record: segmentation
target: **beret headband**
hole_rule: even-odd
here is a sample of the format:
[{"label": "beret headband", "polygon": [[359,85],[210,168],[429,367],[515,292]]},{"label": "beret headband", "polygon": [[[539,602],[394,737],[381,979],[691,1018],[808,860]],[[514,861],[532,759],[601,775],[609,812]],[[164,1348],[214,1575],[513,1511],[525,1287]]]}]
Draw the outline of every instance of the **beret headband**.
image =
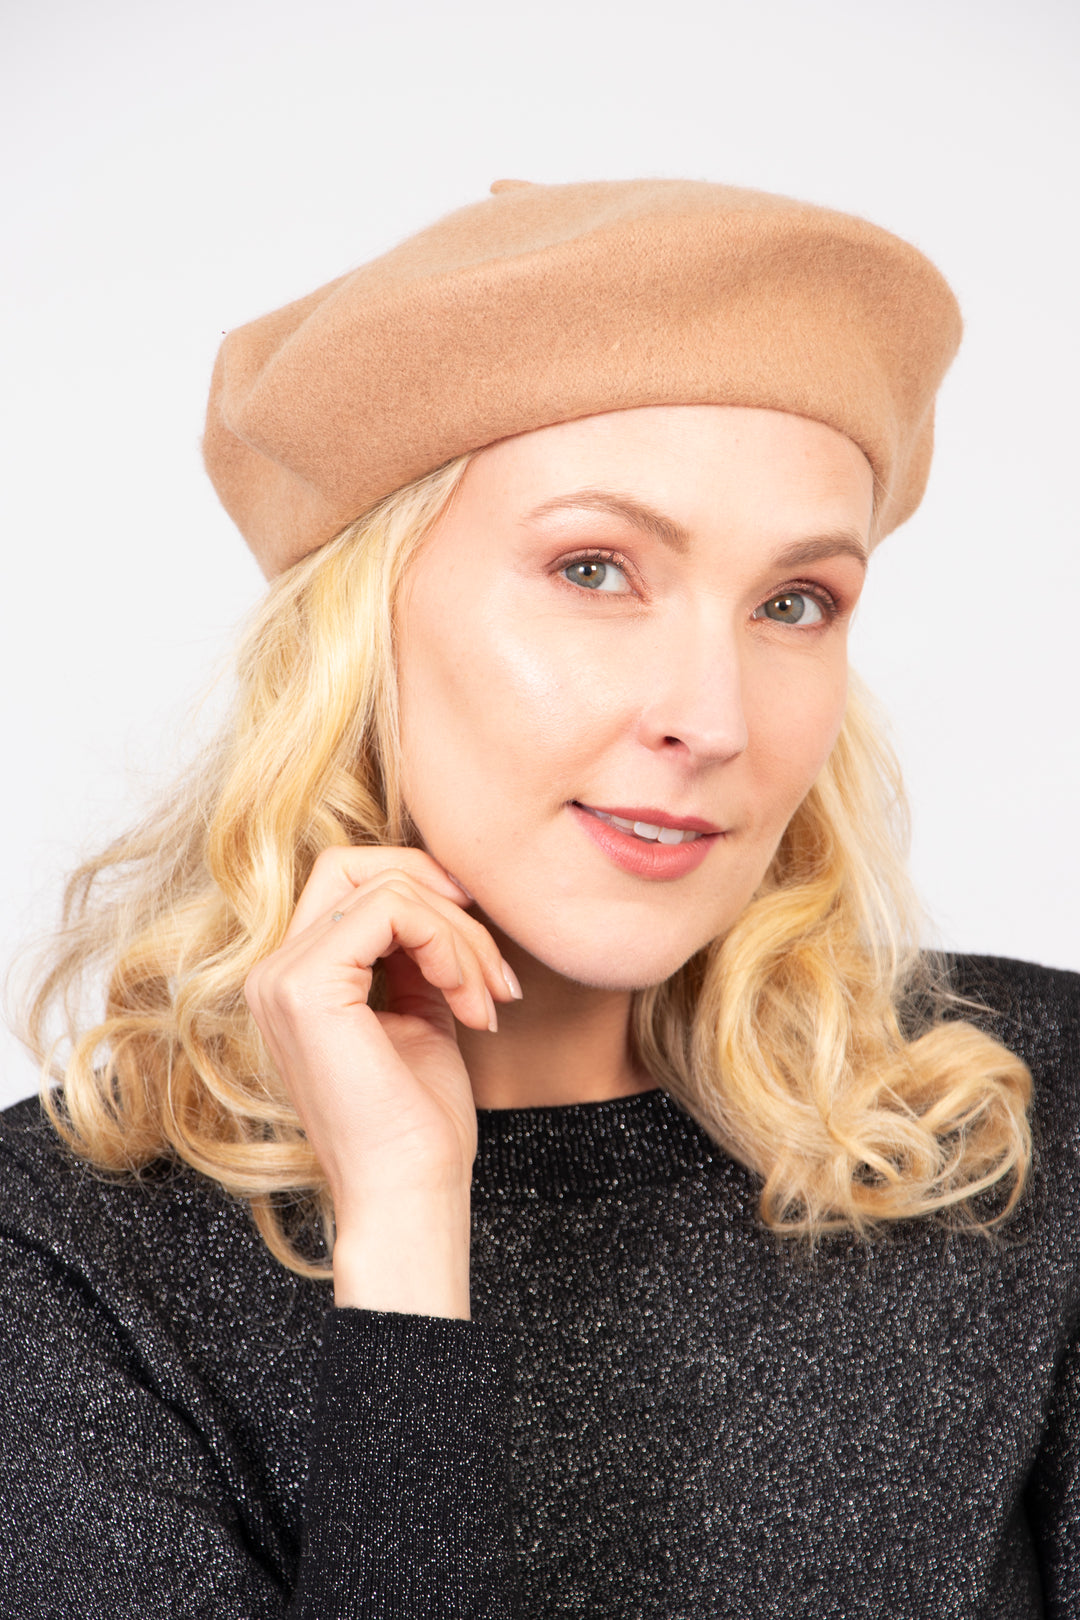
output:
[{"label": "beret headband", "polygon": [[658,404],[710,403],[778,409],[818,420],[849,436],[867,455],[877,483],[876,541],[909,517],[923,495],[931,458],[935,393],[961,339],[959,306],[942,276],[918,249],[860,218],[773,195],[704,181],[655,179],[548,185],[499,180],[488,198],[454,211],[377,258],[305,297],[227,334],[214,368],[203,447],[213,484],[268,578],[294,564],[388,494],[466,451],[554,423],[608,411]]}]

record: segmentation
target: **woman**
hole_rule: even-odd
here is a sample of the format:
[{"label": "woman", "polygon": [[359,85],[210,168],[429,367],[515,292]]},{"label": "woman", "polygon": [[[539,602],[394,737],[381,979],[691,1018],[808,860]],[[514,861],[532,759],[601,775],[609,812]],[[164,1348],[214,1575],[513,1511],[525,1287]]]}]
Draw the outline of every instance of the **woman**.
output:
[{"label": "woman", "polygon": [[920,253],[863,220],[698,181],[538,186],[507,182],[374,263],[227,338],[213,381],[204,452],[217,488],[273,584],[241,651],[236,714],[217,745],[167,806],[72,878],[66,925],[30,1013],[29,1039],[46,1053],[45,1020],[92,960],[108,969],[105,1018],[73,1026],[60,1089],[5,1116],[2,1222],[8,1277],[5,1613],[272,1616],[1066,1616],[1080,1605],[1080,1468],[1076,976],[1018,963],[928,957],[902,864],[903,796],[869,702],[848,677],[845,640],[871,550],[917,506],[928,472],[934,395],[960,337],[953,295]]}]

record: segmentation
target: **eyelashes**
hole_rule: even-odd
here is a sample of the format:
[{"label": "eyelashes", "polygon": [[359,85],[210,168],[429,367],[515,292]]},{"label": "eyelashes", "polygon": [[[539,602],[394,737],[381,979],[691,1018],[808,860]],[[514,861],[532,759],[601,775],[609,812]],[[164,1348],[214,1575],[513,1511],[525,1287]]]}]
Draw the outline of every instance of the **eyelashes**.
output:
[{"label": "eyelashes", "polygon": [[814,582],[794,581],[764,601],[756,612],[790,597],[801,596],[808,598],[818,607],[824,621],[831,622],[840,616],[843,608],[836,597],[823,586]]},{"label": "eyelashes", "polygon": [[613,592],[603,589],[607,582],[607,571],[616,569],[629,579],[632,573],[627,562],[615,553],[600,551],[581,552],[559,564],[559,571],[565,578],[572,569],[594,570],[594,577],[590,579],[583,577],[568,583],[592,594],[609,594],[626,595],[630,592]]},{"label": "eyelashes", "polygon": [[[556,569],[569,588],[581,595],[627,596],[635,594],[634,581],[638,576],[626,558],[614,551],[603,549],[589,549],[574,554],[560,561]],[[820,618],[812,619],[803,627],[808,628],[833,621],[843,612],[843,606],[829,590],[818,582],[795,579],[788,581],[761,601],[752,616],[757,621],[794,624],[804,619],[805,609],[796,608],[795,599],[806,598],[817,610]],[[612,569],[621,574],[631,586],[630,590],[607,589]],[[569,577],[572,569],[583,570],[577,581]],[[770,607],[778,610],[775,616],[764,612]]]}]

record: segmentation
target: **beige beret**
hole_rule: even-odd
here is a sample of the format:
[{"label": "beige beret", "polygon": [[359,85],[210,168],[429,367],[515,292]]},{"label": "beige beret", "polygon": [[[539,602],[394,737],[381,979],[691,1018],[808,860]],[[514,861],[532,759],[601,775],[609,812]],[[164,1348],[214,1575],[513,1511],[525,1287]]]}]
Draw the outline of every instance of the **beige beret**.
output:
[{"label": "beige beret", "polygon": [[823,421],[859,444],[874,470],[878,489],[876,540],[910,516],[923,494],[931,457],[935,393],[960,341],[958,304],[942,276],[916,248],[860,218],[764,193],[702,181],[657,179],[549,185],[496,181],[490,197],[451,213],[388,252],[300,300],[228,333],[213,373],[204,444],[205,463],[220,496],[269,578],[297,561],[391,492],[463,453],[524,431],[601,412],[658,404],[710,403],[778,409]]}]

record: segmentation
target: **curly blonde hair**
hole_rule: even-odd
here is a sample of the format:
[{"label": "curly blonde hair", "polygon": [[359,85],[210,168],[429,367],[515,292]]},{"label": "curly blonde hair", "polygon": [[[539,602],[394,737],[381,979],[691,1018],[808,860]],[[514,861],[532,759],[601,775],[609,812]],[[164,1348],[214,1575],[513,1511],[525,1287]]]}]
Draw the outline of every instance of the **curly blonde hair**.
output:
[{"label": "curly blonde hair", "polygon": [[[265,1243],[285,1265],[305,1275],[329,1275],[318,1237],[332,1243],[333,1215],[323,1175],[265,1049],[242,992],[249,970],[278,946],[317,855],[331,844],[418,844],[399,789],[394,607],[409,562],[451,499],[470,457],[465,455],[395,493],[271,584],[239,647],[235,706],[224,728],[162,805],[69,877],[60,928],[40,955],[19,1032],[41,1063],[44,1107],[69,1146],[104,1172],[135,1173],[166,1156],[183,1161],[249,1203]],[[937,1213],[986,1231],[1014,1208],[1029,1170],[1031,1073],[1015,1055],[956,1013],[970,1006],[948,991],[943,960],[919,948],[922,920],[906,872],[907,814],[899,772],[869,698],[853,677],[843,726],[832,754],[786,830],[761,888],[736,923],[661,984],[634,995],[630,1033],[637,1058],[723,1148],[762,1176],[761,1218],[776,1231],[810,1237],[840,1227],[867,1235],[894,1220]],[[86,1029],[78,1011],[85,984],[104,972],[105,1015]],[[999,1192],[994,1213],[977,1213],[980,1193]]]}]

